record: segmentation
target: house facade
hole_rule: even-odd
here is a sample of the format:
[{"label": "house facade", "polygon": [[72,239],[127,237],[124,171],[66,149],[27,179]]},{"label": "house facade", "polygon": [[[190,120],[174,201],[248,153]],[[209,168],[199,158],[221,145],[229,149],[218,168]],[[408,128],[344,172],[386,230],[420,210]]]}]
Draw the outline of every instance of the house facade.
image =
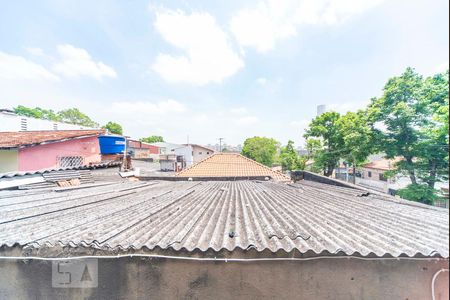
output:
[{"label": "house facade", "polygon": [[147,143],[136,140],[128,139],[127,142],[127,152],[131,153],[131,157],[137,159],[150,159],[157,160],[159,156],[159,151],[161,150],[157,146]]},{"label": "house facade", "polygon": [[214,154],[215,152],[214,150],[208,147],[203,146],[196,144],[189,144],[185,146],[190,146],[192,151],[192,160],[187,162],[189,166],[207,158],[208,157]]},{"label": "house facade", "polygon": [[98,137],[105,132],[102,130],[65,130],[63,131],[40,131],[18,132],[0,132],[0,173],[22,171],[33,171],[45,169],[75,167],[101,162],[101,157]]}]

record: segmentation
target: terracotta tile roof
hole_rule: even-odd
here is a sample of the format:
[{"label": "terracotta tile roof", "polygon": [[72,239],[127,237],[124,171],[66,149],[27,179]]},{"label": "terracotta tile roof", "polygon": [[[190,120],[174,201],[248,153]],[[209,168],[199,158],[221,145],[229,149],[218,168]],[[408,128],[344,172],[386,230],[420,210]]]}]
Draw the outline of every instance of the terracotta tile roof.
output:
[{"label": "terracotta tile roof", "polygon": [[13,148],[22,147],[39,144],[64,140],[83,137],[94,136],[103,134],[106,132],[103,130],[55,130],[51,131],[37,131],[15,132],[0,132],[0,148]]},{"label": "terracotta tile roof", "polygon": [[365,168],[367,168],[380,170],[384,170],[386,171],[395,169],[395,163],[396,163],[402,160],[400,157],[398,157],[394,159],[383,159],[371,162],[362,166]]},{"label": "terracotta tile roof", "polygon": [[216,153],[211,156],[178,173],[176,176],[183,177],[252,177],[269,176],[277,181],[290,181],[290,178],[282,173],[271,169],[255,161],[236,153]]}]

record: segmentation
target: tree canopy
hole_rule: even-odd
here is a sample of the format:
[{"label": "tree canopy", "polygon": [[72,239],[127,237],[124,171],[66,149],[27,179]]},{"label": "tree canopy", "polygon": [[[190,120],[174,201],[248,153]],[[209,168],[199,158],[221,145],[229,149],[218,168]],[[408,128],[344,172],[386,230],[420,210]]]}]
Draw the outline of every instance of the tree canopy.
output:
[{"label": "tree canopy", "polygon": [[280,154],[280,158],[282,169],[285,171],[300,170],[304,170],[307,158],[308,157],[300,157],[294,147],[294,142],[290,139],[285,147],[281,147]]},{"label": "tree canopy", "polygon": [[89,127],[97,127],[100,125],[94,121],[84,113],[80,112],[77,108],[73,108],[62,110],[58,112],[54,112],[53,110],[43,109],[39,107],[31,108],[20,105],[13,109],[16,114],[19,115],[41,119],[44,119],[53,121],[62,122],[84,126]]},{"label": "tree canopy", "polygon": [[307,140],[311,138],[320,139],[322,147],[316,150],[314,158],[314,164],[323,171],[325,176],[330,176],[333,172],[334,168],[337,166],[344,148],[344,142],[343,133],[339,122],[338,122],[341,116],[338,112],[326,112],[313,119],[306,131],[304,136]]},{"label": "tree canopy", "polygon": [[43,119],[55,121],[59,121],[59,118],[57,113],[56,113],[52,110],[43,109],[39,107],[31,108],[20,105],[19,105],[13,109],[16,114],[19,115],[40,119]]},{"label": "tree canopy", "polygon": [[105,125],[101,128],[108,130],[111,133],[121,135],[123,134],[123,129],[121,125],[117,123],[110,121]]},{"label": "tree canopy", "polygon": [[448,180],[449,154],[449,71],[425,78],[411,68],[407,68],[403,74],[389,79],[383,89],[383,94],[378,98],[373,98],[366,109],[341,115],[335,112],[327,112],[313,119],[304,135],[307,140],[307,148],[317,167],[321,169],[326,176],[330,176],[340,159],[350,162],[355,167],[365,162],[369,155],[375,153],[384,153],[387,159],[401,158],[395,165],[395,169],[387,175],[404,174],[410,177],[411,184],[405,188],[398,191],[398,195],[407,199],[429,203],[438,197],[434,185],[440,181]]},{"label": "tree canopy", "polygon": [[162,136],[152,135],[153,136],[145,137],[140,139],[141,142],[152,143],[160,142],[164,142],[164,138]]},{"label": "tree canopy", "polygon": [[[444,180],[448,180],[448,89],[449,79],[448,72],[430,77],[424,78],[409,67],[402,75],[389,79],[383,90],[383,95],[378,99],[373,100],[369,107],[370,113],[386,128],[380,132],[382,137],[379,141],[388,158],[400,157],[401,161],[396,164],[398,173],[407,173],[412,184],[398,194],[416,201],[412,195],[430,195],[434,193],[435,183]],[[421,200],[426,203],[426,198]]]},{"label": "tree canopy", "polygon": [[82,126],[93,127],[97,127],[100,125],[99,124],[95,122],[89,117],[85,114],[80,111],[76,108],[72,108],[68,109],[62,110],[58,112],[58,117],[61,122],[63,122],[80,125]]},{"label": "tree canopy", "polygon": [[242,150],[242,155],[243,155],[256,161],[267,166],[272,167],[275,160],[275,157],[277,153],[277,149],[279,144],[275,139],[255,136],[251,138],[247,138],[244,143]]}]

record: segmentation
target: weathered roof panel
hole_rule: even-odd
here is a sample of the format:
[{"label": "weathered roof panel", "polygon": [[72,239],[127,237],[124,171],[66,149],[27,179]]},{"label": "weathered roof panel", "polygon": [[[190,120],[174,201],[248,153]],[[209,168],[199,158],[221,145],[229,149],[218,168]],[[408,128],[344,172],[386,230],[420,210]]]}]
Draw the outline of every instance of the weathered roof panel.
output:
[{"label": "weathered roof panel", "polygon": [[70,139],[94,136],[97,136],[105,133],[105,130],[48,130],[46,131],[35,131],[13,132],[0,132],[0,148],[14,148],[53,142],[61,141]]},{"label": "weathered roof panel", "polygon": [[297,250],[301,253],[352,255],[356,253],[363,256],[434,256],[449,257],[449,215],[446,209],[401,204],[373,195],[367,195],[351,189],[298,184],[292,185],[271,182],[253,181],[182,182],[154,181],[150,182],[128,182],[73,191],[23,194],[15,192],[9,197],[2,198],[6,193],[0,194],[0,245],[15,245],[39,247],[46,245],[68,245],[79,248],[118,249],[126,250],[146,249],[150,251],[157,249],[190,252],[249,250],[277,252]]}]

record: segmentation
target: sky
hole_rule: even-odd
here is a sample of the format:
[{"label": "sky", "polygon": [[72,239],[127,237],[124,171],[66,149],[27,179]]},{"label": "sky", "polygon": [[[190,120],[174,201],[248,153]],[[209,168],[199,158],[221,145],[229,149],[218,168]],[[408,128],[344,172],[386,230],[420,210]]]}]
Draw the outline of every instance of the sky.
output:
[{"label": "sky", "polygon": [[372,97],[380,96],[387,79],[400,74],[410,65],[426,77],[446,70],[449,64],[449,0],[340,0],[170,1],[55,0],[25,1],[4,1],[0,13],[0,108],[11,108],[21,105],[57,110],[76,107],[102,125],[111,120],[120,123],[126,135],[136,138],[161,134],[169,142],[186,143],[216,144],[221,137],[228,145],[242,144],[247,137],[262,136],[274,138],[284,144],[290,139],[301,147],[303,131],[315,116],[317,105],[326,104],[329,108],[342,113],[364,107]]}]

